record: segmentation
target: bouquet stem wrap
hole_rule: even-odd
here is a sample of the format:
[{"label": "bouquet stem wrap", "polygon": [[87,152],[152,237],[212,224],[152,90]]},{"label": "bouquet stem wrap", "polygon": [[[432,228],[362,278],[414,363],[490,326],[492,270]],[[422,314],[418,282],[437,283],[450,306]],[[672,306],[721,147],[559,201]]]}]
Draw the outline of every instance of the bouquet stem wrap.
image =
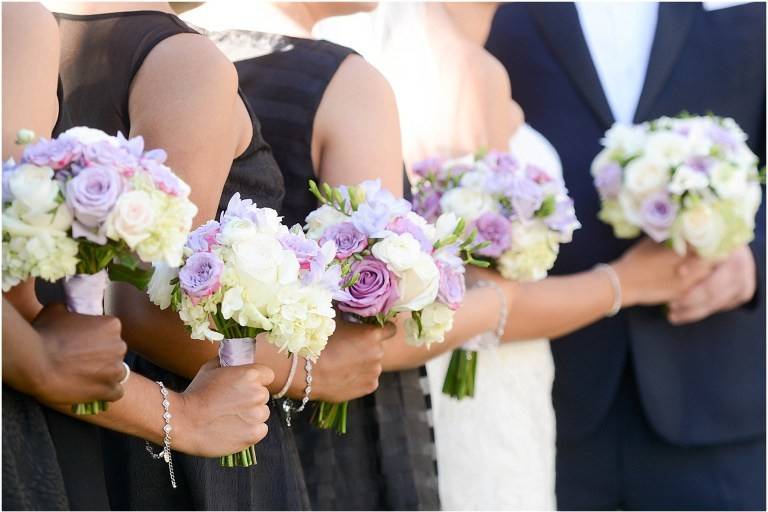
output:
[{"label": "bouquet stem wrap", "polygon": [[[67,307],[69,311],[86,315],[99,316],[105,314],[103,305],[108,279],[107,270],[102,270],[92,274],[78,274],[65,278],[64,289]],[[79,415],[87,415],[96,414],[107,410],[107,402],[101,400],[72,405],[72,413]]]},{"label": "bouquet stem wrap", "polygon": [[[255,338],[247,337],[245,338],[232,338],[222,340],[219,345],[219,353],[220,365],[224,367],[245,365],[255,363]],[[253,445],[238,453],[220,457],[220,465],[224,467],[248,467],[256,464],[255,446]]]}]

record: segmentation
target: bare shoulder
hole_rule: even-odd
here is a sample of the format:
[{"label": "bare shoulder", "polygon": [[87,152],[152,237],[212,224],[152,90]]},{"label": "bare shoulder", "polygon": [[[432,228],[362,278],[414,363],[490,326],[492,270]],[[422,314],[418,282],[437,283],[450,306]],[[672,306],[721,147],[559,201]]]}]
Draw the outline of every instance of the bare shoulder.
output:
[{"label": "bare shoulder", "polygon": [[329,104],[339,102],[342,109],[346,103],[347,108],[356,107],[363,103],[372,107],[389,108],[396,110],[395,96],[391,86],[382,74],[372,65],[359,55],[353,53],[343,61],[327,88],[323,100]]},{"label": "bare shoulder", "polygon": [[199,34],[191,33],[183,33],[169,37],[161,42],[149,53],[140,69],[138,77],[143,74],[156,76],[159,80],[171,79],[175,82],[186,83],[191,87],[198,87],[202,85],[209,87],[218,87],[236,91],[237,87],[237,75],[234,66],[220,50],[207,38]]},{"label": "bare shoulder", "polygon": [[463,54],[464,66],[470,76],[473,76],[482,89],[487,94],[491,94],[496,98],[501,98],[509,99],[511,92],[510,81],[506,70],[502,64],[491,54],[483,48],[475,45],[468,45]]}]

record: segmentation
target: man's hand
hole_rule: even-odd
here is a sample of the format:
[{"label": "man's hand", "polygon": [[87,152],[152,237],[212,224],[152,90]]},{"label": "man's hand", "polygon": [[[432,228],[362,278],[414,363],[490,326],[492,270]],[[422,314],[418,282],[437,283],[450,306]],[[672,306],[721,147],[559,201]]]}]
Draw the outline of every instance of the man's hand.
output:
[{"label": "man's hand", "polygon": [[[695,285],[678,299],[670,303],[668,318],[671,323],[678,325],[699,321],[715,313],[736,308],[751,300],[755,293],[756,287],[756,268],[753,254],[749,247],[745,246],[736,251],[726,260],[716,266],[710,275]],[[684,266],[680,271],[685,271]]]}]

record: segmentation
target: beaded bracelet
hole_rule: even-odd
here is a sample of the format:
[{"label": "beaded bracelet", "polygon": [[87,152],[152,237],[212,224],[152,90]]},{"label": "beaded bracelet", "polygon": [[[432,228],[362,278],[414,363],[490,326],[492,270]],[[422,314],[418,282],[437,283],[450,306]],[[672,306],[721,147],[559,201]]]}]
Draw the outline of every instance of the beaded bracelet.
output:
[{"label": "beaded bracelet", "polygon": [[172,429],[170,421],[172,416],[169,410],[170,403],[168,399],[168,391],[162,381],[155,381],[160,387],[160,391],[163,398],[162,403],[164,411],[163,416],[164,422],[163,433],[164,431],[163,448],[159,453],[155,454],[149,441],[145,441],[145,446],[147,451],[154,460],[158,460],[162,458],[168,465],[171,484],[174,489],[177,488],[174,471],[171,450],[171,431]]},{"label": "beaded bracelet", "polygon": [[282,407],[285,414],[286,424],[289,428],[291,426],[292,414],[302,412],[305,408],[310,399],[312,388],[312,380],[313,382],[312,374],[313,364],[310,358],[305,358],[305,378],[306,386],[304,391],[304,395],[299,406],[295,408],[293,402],[290,398],[286,398],[283,403]]}]

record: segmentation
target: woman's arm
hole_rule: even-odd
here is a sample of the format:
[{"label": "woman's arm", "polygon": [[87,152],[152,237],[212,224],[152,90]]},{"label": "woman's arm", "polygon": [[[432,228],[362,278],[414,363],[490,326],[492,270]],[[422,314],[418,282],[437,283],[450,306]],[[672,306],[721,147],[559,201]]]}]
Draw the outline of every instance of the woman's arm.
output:
[{"label": "woman's arm", "polygon": [[32,130],[39,136],[49,137],[56,122],[58,111],[57,91],[59,47],[58,27],[53,16],[39,3],[2,3],[2,41],[3,47],[2,70],[2,129],[3,133],[2,146],[3,160],[12,157],[19,160],[23,147],[15,144],[16,134],[22,128]]}]

